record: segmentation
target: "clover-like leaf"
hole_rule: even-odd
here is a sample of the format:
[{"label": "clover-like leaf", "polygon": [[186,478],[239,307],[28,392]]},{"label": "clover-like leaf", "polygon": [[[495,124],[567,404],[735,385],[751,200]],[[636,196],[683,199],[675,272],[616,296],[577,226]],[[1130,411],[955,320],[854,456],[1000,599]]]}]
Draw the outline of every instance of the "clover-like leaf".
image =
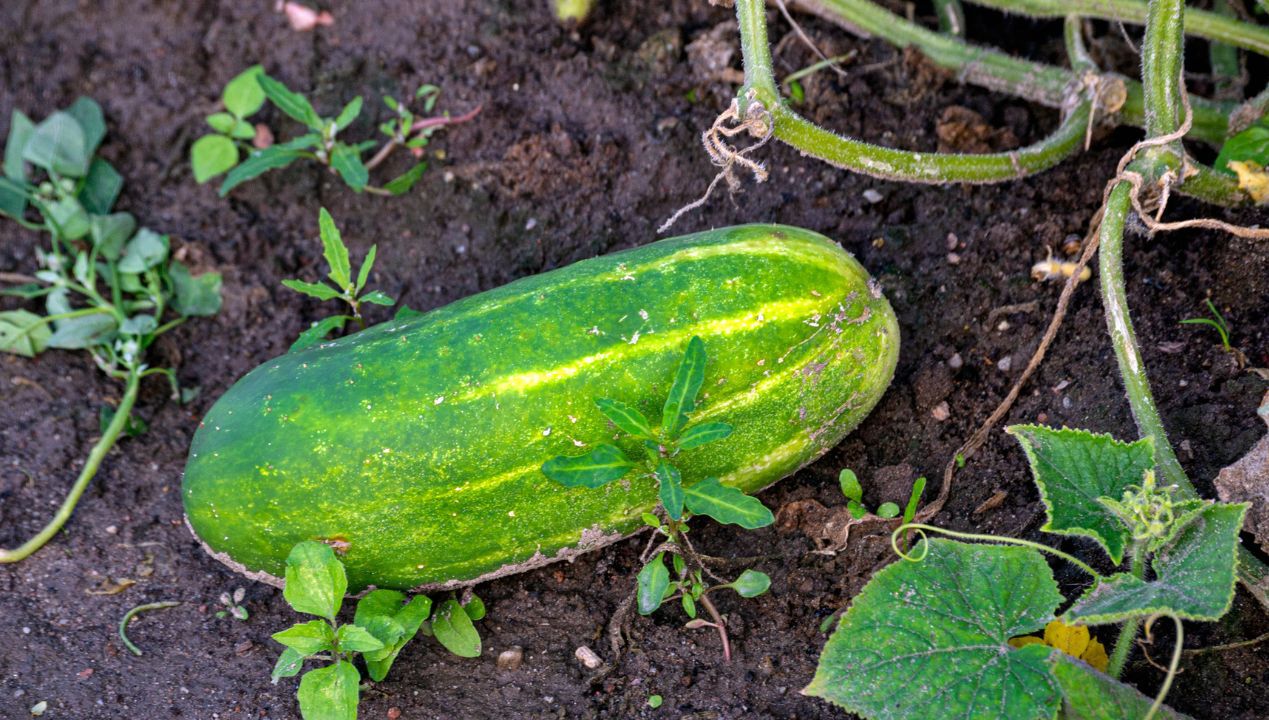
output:
[{"label": "clover-like leaf", "polygon": [[481,653],[481,639],[469,616],[458,601],[451,598],[442,603],[432,618],[431,629],[437,640],[452,653],[461,657],[478,657]]},{"label": "clover-like leaf", "polygon": [[634,467],[634,463],[618,448],[610,444],[600,444],[590,452],[580,456],[559,456],[547,461],[542,467],[542,472],[551,480],[567,487],[579,487],[596,488],[619,479],[628,473]]},{"label": "clover-like leaf", "polygon": [[689,342],[664,405],[662,425],[663,431],[670,440],[677,439],[679,433],[687,421],[689,415],[695,408],[695,401],[703,383],[706,358],[703,340],[693,335]]},{"label": "clover-like leaf", "polygon": [[1064,620],[1092,624],[1116,623],[1132,617],[1145,617],[1166,611],[1191,620],[1216,620],[1226,613],[1233,599],[1237,565],[1238,534],[1241,529],[1247,505],[1213,503],[1182,518],[1184,526],[1177,530],[1168,544],[1160,549],[1151,562],[1155,575],[1154,580],[1145,580],[1128,573],[1117,573],[1086,592],[1066,613]]},{"label": "clover-like leaf", "polygon": [[239,155],[237,147],[230,138],[219,134],[209,134],[201,137],[192,144],[190,152],[192,168],[196,182],[200,184],[231,169],[238,163]]},{"label": "clover-like leaf", "polygon": [[644,439],[651,439],[653,435],[648,419],[637,409],[620,401],[604,398],[596,398],[594,402],[604,416],[619,429],[635,438]]},{"label": "clover-like leaf", "polygon": [[224,88],[222,95],[223,104],[228,111],[238,118],[245,118],[259,111],[267,97],[258,80],[264,69],[259,65],[253,65],[240,73],[228,82]]},{"label": "clover-like leaf", "polygon": [[678,442],[679,448],[684,450],[699,447],[728,437],[733,431],[733,427],[727,423],[719,422],[708,422],[686,428]]},{"label": "clover-like leaf", "polygon": [[360,674],[352,663],[345,661],[340,661],[335,664],[309,671],[302,678],[297,695],[303,720],[356,720],[360,686]]},{"label": "clover-like leaf", "polygon": [[685,504],[690,511],[695,514],[708,516],[721,523],[738,525],[747,529],[754,529],[767,526],[774,522],[774,517],[770,510],[758,500],[733,487],[723,485],[715,478],[710,477],[703,480],[685,489]]},{"label": "clover-like leaf", "polygon": [[1118,501],[1128,486],[1141,484],[1144,472],[1154,466],[1154,442],[1147,437],[1129,444],[1119,442],[1109,436],[1070,429],[1056,430],[1036,425],[1013,425],[1005,430],[1017,438],[1026,453],[1049,520],[1041,529],[1055,534],[1078,535],[1092,538],[1102,546],[1115,564],[1121,563],[1130,534],[1124,522],[1096,499],[1104,496]]},{"label": "clover-like leaf", "polygon": [[[1088,665],[1062,653],[1053,653],[1050,657],[1051,669],[1060,686],[1063,696],[1061,720],[1124,720],[1130,718],[1144,718],[1147,714],[1154,700],[1132,687],[1094,669]],[[1163,705],[1154,717],[1166,720],[1180,720],[1188,717]]]},{"label": "clover-like leaf", "polygon": [[346,571],[330,546],[314,541],[302,541],[292,548],[286,562],[284,597],[295,611],[327,618],[332,620],[338,612],[347,589]]},{"label": "clover-like leaf", "polygon": [[675,467],[662,459],[655,468],[655,472],[659,485],[659,498],[669,517],[674,520],[681,520],[685,499],[685,494],[682,484],[680,471]]},{"label": "clover-like leaf", "polygon": [[670,577],[668,568],[664,565],[664,553],[659,553],[639,571],[637,578],[637,608],[639,613],[643,615],[649,615],[660,607],[668,590]]},{"label": "clover-like leaf", "polygon": [[1046,661],[1052,649],[1036,644],[1014,650],[1008,642],[1011,637],[1040,629],[1063,600],[1044,557],[1035,549],[969,544],[934,538],[917,545],[916,554],[927,551],[922,561],[898,561],[878,572],[859,594],[826,645],[811,684],[802,692],[828,700],[854,713],[876,720],[933,717],[954,717],[984,720],[1051,720],[1059,707],[1060,693]]}]

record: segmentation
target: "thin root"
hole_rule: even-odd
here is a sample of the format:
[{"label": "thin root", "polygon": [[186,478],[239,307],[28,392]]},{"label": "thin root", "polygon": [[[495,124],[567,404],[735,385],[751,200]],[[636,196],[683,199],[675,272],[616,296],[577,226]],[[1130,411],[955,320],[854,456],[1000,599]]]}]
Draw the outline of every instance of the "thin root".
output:
[{"label": "thin root", "polygon": [[[748,157],[752,153],[767,143],[773,135],[774,125],[771,113],[756,100],[756,93],[751,89],[745,96],[746,108],[742,122],[738,99],[734,99],[728,109],[718,116],[711,127],[701,135],[702,144],[712,163],[720,169],[700,198],[680,208],[658,228],[658,233],[664,233],[683,215],[704,205],[720,181],[726,181],[730,193],[734,194],[742,186],[736,174],[737,166],[750,172],[758,183],[764,182],[770,176],[765,165]],[[726,141],[742,133],[747,131],[751,136],[759,138],[757,142],[741,149],[736,148]]]}]

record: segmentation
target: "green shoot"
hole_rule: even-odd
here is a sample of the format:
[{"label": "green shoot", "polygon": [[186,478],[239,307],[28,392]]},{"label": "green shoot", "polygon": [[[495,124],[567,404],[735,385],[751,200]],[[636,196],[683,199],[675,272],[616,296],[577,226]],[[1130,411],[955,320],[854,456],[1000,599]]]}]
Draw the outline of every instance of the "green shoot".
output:
[{"label": "green shoot", "polygon": [[450,597],[434,610],[430,598],[420,595],[410,599],[396,590],[373,590],[358,600],[352,624],[339,624],[338,617],[348,585],[344,566],[330,546],[314,541],[303,541],[293,548],[287,560],[283,595],[294,610],[319,618],[295,625],[271,636],[285,647],[272,672],[273,682],[300,674],[307,660],[326,661],[324,666],[307,671],[301,679],[297,694],[302,717],[335,720],[356,720],[362,678],[353,661],[360,654],[371,680],[382,681],[404,646],[420,631],[433,636],[453,653],[465,657],[480,656],[480,638],[471,622],[484,616],[484,604],[474,595],[464,603]]},{"label": "green shoot", "polygon": [[1216,330],[1221,340],[1222,346],[1226,352],[1232,352],[1232,347],[1229,338],[1229,326],[1210,299],[1204,299],[1212,318],[1201,317],[1189,318],[1179,321],[1183,325],[1203,325],[1211,327]]},{"label": "green shoot", "polygon": [[[190,158],[195,180],[201,184],[227,173],[219,191],[222,197],[238,185],[271,170],[284,168],[301,159],[317,161],[339,176],[352,191],[399,197],[409,191],[426,170],[427,164],[419,159],[408,171],[379,187],[370,184],[370,174],[399,147],[405,148],[418,160],[433,133],[440,128],[473,119],[480,108],[459,117],[439,116],[417,117],[403,101],[386,95],[383,101],[394,117],[378,126],[387,139],[367,162],[362,159],[364,153],[377,145],[374,141],[347,143],[339,136],[362,115],[363,97],[357,96],[332,117],[321,117],[308,99],[267,74],[256,64],[229,81],[222,94],[223,110],[205,118],[213,132],[198,138],[191,147]],[[267,126],[253,126],[247,119],[262,109],[266,100],[288,117],[302,124],[307,132],[287,142],[274,144]],[[422,85],[413,96],[424,105],[423,113],[431,113],[440,91],[435,85]]]},{"label": "green shoot", "polygon": [[182,605],[180,601],[160,601],[136,606],[127,611],[121,620],[118,627],[118,633],[121,641],[130,652],[138,657],[143,655],[143,651],[127,637],[127,628],[132,619],[139,613],[154,610],[165,609]]},{"label": "green shoot", "polygon": [[249,612],[242,603],[245,596],[245,588],[238,587],[234,590],[232,594],[225,592],[220,595],[219,602],[226,609],[215,612],[215,616],[219,618],[232,617],[236,620],[241,621],[246,621],[249,617]]},{"label": "green shoot", "polygon": [[[729,438],[734,427],[724,422],[690,423],[705,376],[706,358],[704,343],[695,336],[689,342],[663,406],[660,427],[655,429],[640,410],[615,399],[597,398],[594,402],[601,414],[643,452],[633,458],[619,446],[603,442],[584,455],[556,457],[542,465],[542,473],[564,487],[600,488],[635,472],[656,482],[662,515],[643,513],[644,523],[665,538],[655,555],[638,573],[636,597],[639,614],[649,615],[669,600],[679,599],[690,628],[713,627],[719,632],[725,661],[730,661],[730,646],[725,626],[707,593],[726,588],[746,598],[766,593],[771,580],[763,573],[748,568],[732,582],[709,583],[715,578],[687,539],[688,523],[693,515],[706,515],[719,522],[754,529],[771,525],[775,517],[760,501],[711,477],[687,483],[673,461],[680,453]],[[698,605],[705,609],[711,620],[698,618]]]},{"label": "green shoot", "polygon": [[352,315],[340,314],[326,317],[315,323],[298,337],[291,347],[291,351],[299,350],[321,342],[333,331],[343,329],[348,320],[356,320],[361,330],[367,326],[362,315],[363,303],[386,306],[395,305],[395,300],[381,291],[375,290],[363,293],[376,257],[377,245],[372,245],[361,265],[355,279],[352,275],[348,250],[336,225],[326,209],[322,208],[319,215],[319,231],[328,268],[328,277],[333,285],[321,281],[309,282],[293,279],[282,280],[283,285],[295,291],[322,301],[340,300],[350,307]]},{"label": "green shoot", "polygon": [[169,237],[140,226],[131,214],[111,211],[124,183],[118,171],[95,153],[107,133],[102,112],[95,101],[80,97],[68,110],[56,112],[37,125],[18,110],[13,112],[0,181],[0,213],[27,228],[48,234],[48,248],[35,250],[39,268],[0,293],[31,301],[42,300],[44,314],[29,308],[0,312],[0,351],[31,357],[51,348],[86,351],[101,371],[125,384],[118,406],[101,410],[102,431],[72,488],[52,520],[31,539],[15,550],[0,549],[0,562],[17,562],[39,549],[62,528],[105,457],[122,435],[133,436],[145,431],[146,424],[132,414],[142,378],[159,375],[169,380],[174,400],[188,402],[192,391],[180,388],[173,369],[148,366],[146,352],[158,337],[192,317],[214,315],[220,308],[221,277],[216,273],[195,274],[172,256]]},{"label": "green shoot", "polygon": [[[862,520],[871,513],[862,501],[863,489],[853,470],[844,469],[839,472],[839,482],[843,495],[847,500],[848,511],[854,520]],[[914,482],[904,514],[904,522],[910,522],[915,513],[920,497],[924,490],[926,481],[924,477],[920,477]],[[891,502],[884,502],[872,513],[875,517],[883,519],[892,519],[899,516],[900,510],[898,504]]]}]

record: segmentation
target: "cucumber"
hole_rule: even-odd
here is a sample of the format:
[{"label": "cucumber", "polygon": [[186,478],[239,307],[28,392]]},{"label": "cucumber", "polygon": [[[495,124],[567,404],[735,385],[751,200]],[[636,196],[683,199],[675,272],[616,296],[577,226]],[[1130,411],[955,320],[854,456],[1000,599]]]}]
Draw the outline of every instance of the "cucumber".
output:
[{"label": "cucumber", "polygon": [[694,234],[584,261],[470,297],[411,319],[390,322],[268,361],[241,379],[215,403],[193,438],[182,490],[188,523],[210,553],[250,577],[278,584],[291,546],[306,538],[328,542],[342,554],[351,592],[370,586],[417,591],[455,588],[577,556],[633,533],[658,500],[654,480],[635,476],[597,490],[563,488],[539,472],[545,460],[614,439],[615,432],[593,403],[594,397],[616,398],[656,418],[690,337],[702,337],[709,360],[695,419],[722,420],[736,427],[731,437],[675,458],[686,484],[712,476],[751,494],[790,474],[838,443],[875,405],[892,378],[900,342],[896,319],[880,288],[851,256],[823,236],[790,226],[748,225]]}]

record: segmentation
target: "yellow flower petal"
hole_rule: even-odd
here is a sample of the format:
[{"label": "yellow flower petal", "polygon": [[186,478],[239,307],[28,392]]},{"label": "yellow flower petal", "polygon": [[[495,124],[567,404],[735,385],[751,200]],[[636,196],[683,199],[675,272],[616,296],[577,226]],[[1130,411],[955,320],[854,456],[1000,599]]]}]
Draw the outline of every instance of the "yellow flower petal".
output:
[{"label": "yellow flower petal", "polygon": [[1269,174],[1259,165],[1253,162],[1228,161],[1227,166],[1237,174],[1239,187],[1246,192],[1256,203],[1264,203],[1269,200]]},{"label": "yellow flower petal", "polygon": [[1008,642],[1009,645],[1015,648],[1021,648],[1029,645],[1038,644],[1045,644],[1043,639],[1035,636],[1022,636],[1020,637],[1011,638]]},{"label": "yellow flower petal", "polygon": [[1100,671],[1105,672],[1108,666],[1109,660],[1106,650],[1103,644],[1095,638],[1091,638],[1087,650],[1079,657],[1091,666]]},{"label": "yellow flower petal", "polygon": [[1059,620],[1054,620],[1046,626],[1044,639],[1045,643],[1074,657],[1079,658],[1089,646],[1090,634],[1087,626],[1067,625]]}]

